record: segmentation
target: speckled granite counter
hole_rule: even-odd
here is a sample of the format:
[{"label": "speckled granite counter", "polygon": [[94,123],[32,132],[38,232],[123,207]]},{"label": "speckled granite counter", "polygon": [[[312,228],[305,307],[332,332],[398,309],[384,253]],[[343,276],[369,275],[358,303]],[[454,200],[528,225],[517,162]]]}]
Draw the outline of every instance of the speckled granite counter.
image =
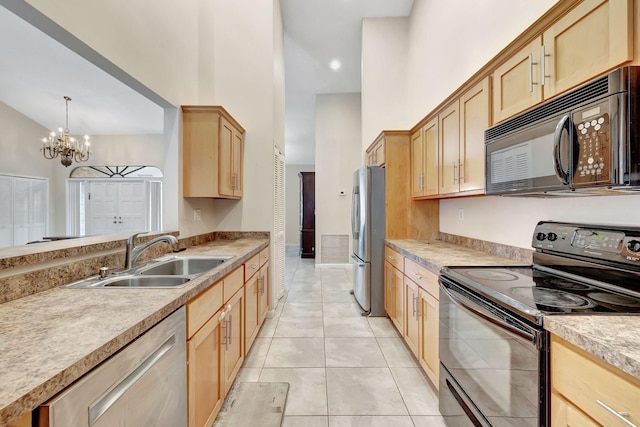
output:
[{"label": "speckled granite counter", "polygon": [[[627,373],[640,378],[640,316],[616,316],[602,315],[600,316],[547,316],[544,320],[545,329],[589,352]],[[455,244],[438,241],[431,242],[412,240],[389,240],[385,242],[392,248],[436,273],[444,266],[525,265],[530,264],[522,261],[515,261],[511,258],[526,260],[526,254],[518,251],[524,251],[514,247],[515,253],[513,257],[508,249],[501,248],[501,252],[506,254],[510,257],[499,256]]]},{"label": "speckled granite counter", "polygon": [[570,342],[625,372],[640,379],[640,316],[615,316],[603,315],[601,316],[547,316],[544,320],[544,327],[549,331]]},{"label": "speckled granite counter", "polygon": [[213,283],[243,263],[268,245],[268,239],[241,239],[237,240],[218,240],[199,246],[190,248],[179,255],[234,255],[232,259],[178,289],[70,289],[56,288],[4,303],[0,307],[0,425],[5,425],[33,409],[59,392],[137,337]]},{"label": "speckled granite counter", "polygon": [[433,272],[437,274],[442,266],[463,266],[467,265],[471,266],[512,265],[528,265],[529,263],[515,260],[470,248],[440,241],[422,241],[406,239],[407,240],[387,240],[386,243],[392,248],[409,258],[424,266]]}]

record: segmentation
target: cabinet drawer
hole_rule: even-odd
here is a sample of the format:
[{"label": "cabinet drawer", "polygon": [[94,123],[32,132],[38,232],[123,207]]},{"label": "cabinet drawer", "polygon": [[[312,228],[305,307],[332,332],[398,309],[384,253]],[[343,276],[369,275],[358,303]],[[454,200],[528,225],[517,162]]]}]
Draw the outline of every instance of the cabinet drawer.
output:
[{"label": "cabinet drawer", "polygon": [[269,261],[270,255],[270,249],[268,246],[260,252],[259,257],[260,262],[260,266],[264,265],[265,263]]},{"label": "cabinet drawer", "polygon": [[628,413],[627,420],[636,425],[640,425],[640,380],[632,377],[600,360],[556,336],[552,336],[551,357],[551,368],[552,386],[555,391],[560,394],[599,423],[606,426],[622,426],[627,425],[602,405],[603,404],[620,413]]},{"label": "cabinet drawer", "polygon": [[399,253],[393,249],[388,246],[385,246],[385,260],[387,261],[396,268],[401,271],[403,270],[403,263],[404,257]]},{"label": "cabinet drawer", "polygon": [[252,258],[245,262],[244,267],[244,282],[246,282],[259,270],[260,264],[260,253],[258,253],[252,257]]},{"label": "cabinet drawer", "polygon": [[218,310],[223,304],[223,281],[218,281],[211,286],[199,295],[187,303],[187,339],[191,338]]},{"label": "cabinet drawer", "polygon": [[438,276],[430,271],[425,267],[418,264],[414,261],[405,257],[404,264],[404,274],[416,283],[435,298],[438,299],[439,292],[438,289]]},{"label": "cabinet drawer", "polygon": [[243,276],[243,267],[239,267],[224,278],[223,297],[225,303],[244,285]]}]

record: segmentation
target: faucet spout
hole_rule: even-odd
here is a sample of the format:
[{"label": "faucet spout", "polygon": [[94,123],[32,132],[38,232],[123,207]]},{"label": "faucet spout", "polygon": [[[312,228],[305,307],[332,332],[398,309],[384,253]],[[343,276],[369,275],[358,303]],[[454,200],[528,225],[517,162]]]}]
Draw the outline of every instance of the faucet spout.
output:
[{"label": "faucet spout", "polygon": [[172,235],[163,235],[155,238],[136,247],[135,244],[135,240],[138,235],[143,233],[135,233],[127,239],[125,259],[125,269],[129,269],[132,268],[137,258],[148,248],[158,243],[163,242],[173,245],[178,244],[178,239]]}]

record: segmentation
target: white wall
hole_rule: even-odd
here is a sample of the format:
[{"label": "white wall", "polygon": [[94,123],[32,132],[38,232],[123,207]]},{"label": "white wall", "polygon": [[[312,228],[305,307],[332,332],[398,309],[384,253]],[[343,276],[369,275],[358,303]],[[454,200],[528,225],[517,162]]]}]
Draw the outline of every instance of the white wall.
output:
[{"label": "white wall", "polygon": [[[316,187],[316,263],[320,262],[322,258],[321,239],[323,235],[351,235],[350,215],[351,201],[350,197],[354,172],[361,164],[362,155],[361,138],[361,106],[360,93],[330,94],[316,96],[316,183],[322,183]],[[339,191],[344,191],[346,195],[340,196]]]},{"label": "white wall", "polygon": [[410,129],[415,123],[409,122],[407,101],[408,93],[407,68],[408,52],[408,18],[367,18],[363,20],[362,37],[362,142],[363,153],[382,130]]},{"label": "white wall", "polygon": [[315,165],[286,165],[285,174],[285,191],[286,205],[285,222],[286,234],[285,239],[286,245],[300,245],[300,182],[299,172],[315,172]]}]

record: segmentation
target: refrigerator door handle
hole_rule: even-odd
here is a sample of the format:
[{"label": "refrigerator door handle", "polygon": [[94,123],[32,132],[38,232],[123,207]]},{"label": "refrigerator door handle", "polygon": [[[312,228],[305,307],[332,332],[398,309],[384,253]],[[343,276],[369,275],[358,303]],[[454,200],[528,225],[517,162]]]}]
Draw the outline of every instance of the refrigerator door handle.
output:
[{"label": "refrigerator door handle", "polygon": [[359,198],[358,200],[359,194],[359,188],[356,186],[354,186],[352,194],[352,210],[351,214],[352,230],[352,235],[353,239],[358,240],[359,238],[359,225],[360,219]]},{"label": "refrigerator door handle", "polygon": [[359,267],[365,267],[366,265],[366,263],[362,261],[354,255],[351,256],[353,263]]}]

